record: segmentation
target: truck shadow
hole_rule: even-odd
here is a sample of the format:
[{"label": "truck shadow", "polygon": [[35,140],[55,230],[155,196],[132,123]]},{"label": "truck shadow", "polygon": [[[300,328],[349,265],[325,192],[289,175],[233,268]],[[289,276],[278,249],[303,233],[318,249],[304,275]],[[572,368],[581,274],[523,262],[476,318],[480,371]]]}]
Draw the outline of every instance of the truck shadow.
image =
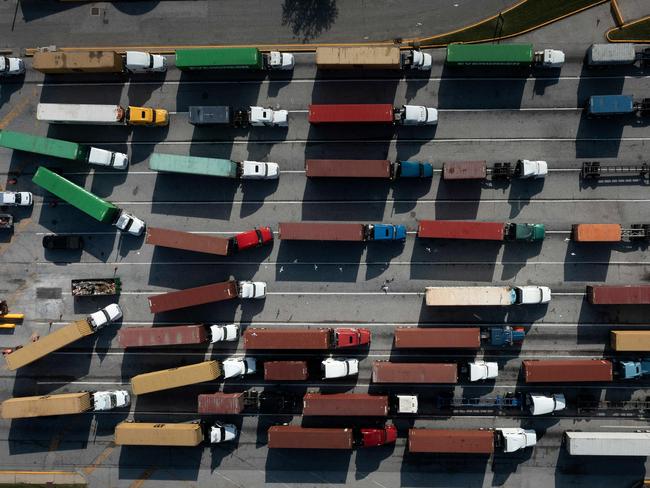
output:
[{"label": "truck shadow", "polygon": [[510,218],[516,217],[526,205],[530,203],[531,198],[542,191],[545,183],[545,178],[537,178],[539,179],[525,180],[519,180],[515,179],[510,182],[510,191],[508,195],[508,200],[511,206]]},{"label": "truck shadow", "polygon": [[564,281],[567,282],[577,281],[582,282],[605,282],[607,277],[612,250],[612,243],[577,243],[570,240],[567,245],[567,249],[564,261]]},{"label": "truck shadow", "polygon": [[344,485],[347,481],[352,454],[352,450],[310,449],[268,449],[265,467],[265,482],[269,484],[281,483],[296,484],[328,483],[329,484]]},{"label": "truck shadow", "polygon": [[418,453],[410,453],[407,448],[404,453],[400,471],[400,487],[418,487],[465,488],[469,486],[483,486],[490,456],[480,455],[465,455]]},{"label": "truck shadow", "polygon": [[9,429],[7,442],[9,454],[13,456],[52,452],[52,446],[56,446],[57,451],[87,450],[91,430],[93,418],[93,413],[82,414],[19,419],[12,420]]},{"label": "truck shadow", "polygon": [[532,305],[521,306],[517,305],[498,307],[433,307],[427,306],[423,296],[422,304],[418,322],[421,324],[457,324],[461,325],[465,324],[484,324],[488,325],[495,324],[506,324],[520,326],[527,324],[531,324],[543,317],[547,312],[548,304]]},{"label": "truck shadow", "polygon": [[435,200],[435,216],[429,217],[439,220],[472,220],[477,218],[480,203],[481,193],[484,183],[483,181],[475,180],[450,182],[444,180],[441,175]]},{"label": "truck shadow", "polygon": [[300,241],[281,241],[279,243],[275,276],[275,281],[312,281],[355,282],[358,278],[361,259],[366,245],[361,242],[322,242]]},{"label": "truck shadow", "polygon": [[555,464],[555,487],[570,486],[585,480],[593,488],[610,487],[614,476],[618,485],[627,487],[640,480],[644,479],[646,472],[646,457],[600,456],[573,456],[567,453],[563,440]]},{"label": "truck shadow", "polygon": [[203,451],[202,447],[169,447],[147,446],[122,446],[120,449],[118,479],[123,480],[135,480],[135,482],[145,479],[150,482],[161,481],[177,481],[197,482]]},{"label": "truck shadow", "polygon": [[543,244],[542,240],[535,242],[508,242],[504,243],[504,247],[502,255],[502,271],[500,281],[506,281],[516,280],[518,274],[527,264],[528,259],[540,255]]},{"label": "truck shadow", "polygon": [[0,108],[8,104],[13,96],[22,89],[25,81],[24,75],[20,75],[10,81],[8,80],[3,80],[2,84],[0,84]]}]

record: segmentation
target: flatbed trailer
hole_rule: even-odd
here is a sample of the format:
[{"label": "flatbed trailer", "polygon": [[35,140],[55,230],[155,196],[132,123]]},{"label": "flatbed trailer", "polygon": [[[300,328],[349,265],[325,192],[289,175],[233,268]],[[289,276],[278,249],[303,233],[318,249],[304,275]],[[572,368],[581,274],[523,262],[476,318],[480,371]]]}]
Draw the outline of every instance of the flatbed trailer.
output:
[{"label": "flatbed trailer", "polygon": [[590,161],[588,162],[583,162],[580,176],[584,179],[613,179],[636,178],[645,179],[649,177],[650,173],[650,165],[646,163],[635,165],[621,165],[603,164],[597,161]]}]

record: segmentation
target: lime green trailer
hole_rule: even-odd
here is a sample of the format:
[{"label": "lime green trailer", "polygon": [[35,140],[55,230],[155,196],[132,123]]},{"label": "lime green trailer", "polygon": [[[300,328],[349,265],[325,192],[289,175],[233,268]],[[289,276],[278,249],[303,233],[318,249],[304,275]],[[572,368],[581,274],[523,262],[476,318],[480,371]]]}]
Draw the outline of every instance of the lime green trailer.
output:
[{"label": "lime green trailer", "polygon": [[260,70],[264,68],[264,61],[263,54],[256,48],[200,48],[196,49],[180,49],[176,50],[176,67],[181,70],[206,69],[239,69]]}]

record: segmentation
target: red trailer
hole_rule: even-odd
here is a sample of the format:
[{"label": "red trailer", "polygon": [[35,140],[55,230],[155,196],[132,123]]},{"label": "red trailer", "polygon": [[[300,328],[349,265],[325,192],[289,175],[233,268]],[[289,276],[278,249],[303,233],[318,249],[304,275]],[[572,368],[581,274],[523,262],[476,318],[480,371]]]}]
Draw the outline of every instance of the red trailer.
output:
[{"label": "red trailer", "polygon": [[482,430],[458,429],[409,429],[409,452],[416,453],[458,453],[481,454],[492,454],[494,451],[495,435],[492,431]]},{"label": "red trailer", "polygon": [[267,381],[303,381],[308,379],[308,369],[306,361],[264,361],[264,379]]},{"label": "red trailer", "polygon": [[159,313],[209,303],[231,299],[238,297],[238,287],[236,281],[230,279],[230,281],[218,283],[177,291],[162,294],[148,297],[148,298],[151,313]]},{"label": "red trailer", "polygon": [[448,220],[423,220],[419,222],[418,233],[419,238],[461,239],[472,240],[481,240],[504,241],[505,237],[504,232],[506,224],[501,222],[452,221]]},{"label": "red trailer", "polygon": [[200,394],[198,397],[198,413],[203,415],[220,414],[240,414],[245,409],[245,393],[226,393],[219,392],[211,394]]},{"label": "red trailer", "polygon": [[273,234],[270,227],[261,227],[240,233],[230,238],[222,238],[166,229],[151,227],[147,227],[146,243],[157,246],[191,251],[226,256],[245,249],[258,247],[273,242]]},{"label": "red trailer", "polygon": [[481,332],[480,328],[423,328],[397,327],[394,332],[395,346],[397,349],[404,348],[437,348],[460,349],[479,349],[481,344]]},{"label": "red trailer", "polygon": [[420,383],[427,384],[431,383],[446,384],[456,384],[458,379],[457,366],[455,363],[396,363],[388,361],[373,361],[372,381],[375,383]]},{"label": "red trailer", "polygon": [[343,160],[321,159],[309,159],[305,161],[305,168],[306,176],[311,178],[318,177],[368,178],[372,178],[391,179],[393,174],[392,169],[393,163],[388,160]]},{"label": "red trailer", "polygon": [[574,360],[524,360],[522,364],[526,384],[527,383],[566,382],[608,382],[613,380],[613,365],[611,361],[607,360],[581,359]]},{"label": "red trailer", "polygon": [[311,329],[292,329],[276,328],[272,329],[262,328],[247,328],[243,335],[245,349],[307,350],[326,350],[332,348],[355,347],[369,344],[371,339],[370,329],[365,328],[341,328],[331,329],[327,328]]},{"label": "red trailer", "polygon": [[304,395],[303,400],[303,416],[379,416],[384,417],[388,415],[389,407],[388,396],[350,393],[332,394],[323,394],[309,393]]},{"label": "red trailer", "polygon": [[270,427],[268,431],[268,447],[272,449],[275,448],[288,448],[303,449],[307,448],[330,449],[352,449],[354,446],[354,441],[353,430],[349,428],[306,428],[298,426],[286,425]]},{"label": "red trailer", "polygon": [[326,241],[350,241],[359,242],[364,241],[364,235],[365,225],[356,223],[332,223],[310,222],[281,222],[279,225],[279,239],[284,240],[303,240]]},{"label": "red trailer", "polygon": [[206,327],[202,325],[180,325],[182,326],[160,327],[139,327],[121,328],[118,333],[118,342],[120,346],[124,348],[135,347],[149,347],[179,345],[202,344],[210,341],[209,333]]},{"label": "red trailer", "polygon": [[392,124],[394,121],[394,110],[392,104],[330,104],[326,105],[320,104],[313,104],[309,106],[309,121],[311,124],[332,123],[377,123]]},{"label": "red trailer", "polygon": [[487,178],[487,161],[454,161],[452,162],[445,162],[443,165],[443,180],[463,180],[474,179],[483,180]]},{"label": "red trailer", "polygon": [[620,286],[610,285],[587,285],[586,290],[589,303],[599,305],[621,305],[650,304],[650,285],[624,285]]}]

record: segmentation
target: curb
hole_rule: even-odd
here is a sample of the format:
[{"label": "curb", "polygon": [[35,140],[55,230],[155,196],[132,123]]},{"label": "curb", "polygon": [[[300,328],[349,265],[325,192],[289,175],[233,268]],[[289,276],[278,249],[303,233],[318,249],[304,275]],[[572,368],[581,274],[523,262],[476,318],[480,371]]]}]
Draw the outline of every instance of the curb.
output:
[{"label": "curb", "polygon": [[87,480],[80,474],[74,471],[21,471],[17,470],[13,471],[8,470],[6,471],[0,471],[0,485],[4,484],[13,485],[63,485],[61,484],[72,485],[87,486]]},{"label": "curb", "polygon": [[618,31],[635,24],[646,21],[650,20],[650,15],[649,15],[625,24],[610,29],[604,34],[608,42],[615,43],[650,43],[650,39],[642,39],[638,40],[630,39],[611,39],[610,34],[615,31]]}]

